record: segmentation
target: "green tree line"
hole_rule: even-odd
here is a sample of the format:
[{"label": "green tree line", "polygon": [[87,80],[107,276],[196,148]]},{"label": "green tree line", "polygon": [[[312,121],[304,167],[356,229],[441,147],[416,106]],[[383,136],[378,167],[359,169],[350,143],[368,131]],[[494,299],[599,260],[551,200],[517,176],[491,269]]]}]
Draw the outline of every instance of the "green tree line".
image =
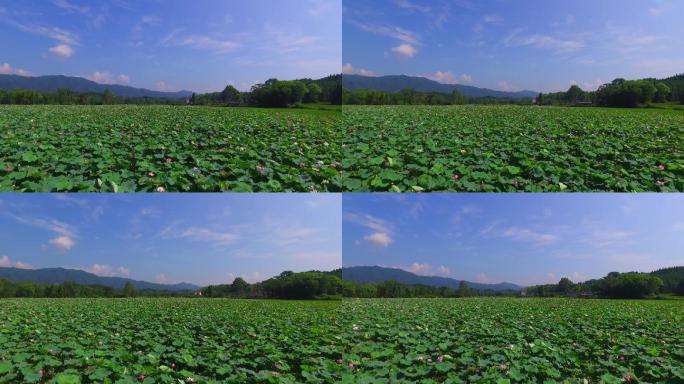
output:
[{"label": "green tree line", "polygon": [[407,88],[395,93],[390,93],[367,89],[361,89],[352,91],[345,89],[343,91],[343,105],[450,105],[473,104],[531,104],[532,98],[515,99],[507,98],[483,97],[467,97],[463,95],[457,90],[453,90],[451,94],[436,92],[420,92]]}]

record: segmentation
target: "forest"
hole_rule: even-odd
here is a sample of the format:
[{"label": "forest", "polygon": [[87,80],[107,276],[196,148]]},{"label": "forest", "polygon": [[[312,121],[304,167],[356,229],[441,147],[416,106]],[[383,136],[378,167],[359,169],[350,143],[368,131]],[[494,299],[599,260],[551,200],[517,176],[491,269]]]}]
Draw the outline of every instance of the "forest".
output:
[{"label": "forest", "polygon": [[23,105],[45,104],[58,105],[91,105],[136,104],[199,105],[224,106],[286,107],[295,106],[305,103],[319,103],[340,104],[342,100],[341,75],[331,75],[325,78],[314,80],[310,79],[288,80],[269,79],[265,83],[256,84],[247,92],[241,92],[231,85],[227,85],[222,92],[194,94],[188,99],[178,99],[143,97],[131,97],[117,96],[107,89],[102,93],[89,92],[85,93],[74,92],[69,89],[60,89],[52,93],[24,89],[6,90],[0,90],[0,104]]}]

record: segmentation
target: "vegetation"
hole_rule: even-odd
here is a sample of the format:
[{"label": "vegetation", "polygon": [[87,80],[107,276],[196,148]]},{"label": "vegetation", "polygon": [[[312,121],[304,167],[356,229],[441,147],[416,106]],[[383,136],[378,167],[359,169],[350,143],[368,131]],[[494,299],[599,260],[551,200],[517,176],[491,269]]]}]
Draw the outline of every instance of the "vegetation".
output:
[{"label": "vegetation", "polygon": [[529,287],[526,291],[526,295],[543,297],[554,296],[593,296],[609,298],[618,298],[641,299],[658,293],[675,294],[681,294],[678,290],[679,281],[684,281],[684,266],[667,269],[678,271],[672,274],[672,279],[677,283],[665,285],[657,272],[649,273],[642,273],[634,272],[624,273],[612,272],[603,278],[588,281],[575,284],[567,278],[562,278],[558,284],[551,284]]},{"label": "vegetation", "polygon": [[7,191],[321,191],[340,190],[342,185],[339,165],[342,158],[342,140],[340,110],[225,108],[144,106],[0,106],[0,190]]},{"label": "vegetation", "polygon": [[[572,85],[567,91],[547,94],[540,94],[535,102],[540,105],[574,105],[585,102],[601,106],[614,107],[635,107],[652,103],[662,103],[670,101],[684,103],[684,86],[680,85],[684,82],[684,74],[661,81],[654,79],[633,80],[615,79],[610,83],[600,86],[596,92],[586,92],[576,85]],[[681,83],[676,79],[682,78]]]},{"label": "vegetation", "polygon": [[283,299],[340,299],[343,292],[343,282],[340,277],[332,273],[315,271],[296,273],[289,271],[284,271],[279,276],[254,284],[250,284],[240,278],[236,278],[231,284],[221,285],[211,285],[201,290],[202,296],[207,297],[263,297]]},{"label": "vegetation", "polygon": [[241,92],[231,85],[227,85],[223,91],[198,95],[193,93],[189,99],[181,98],[123,97],[114,95],[111,90],[105,89],[102,93],[92,92],[78,93],[68,89],[59,89],[54,93],[23,89],[16,89],[8,91],[0,90],[0,104],[21,105],[47,104],[70,105],[144,104],[198,105],[279,107],[298,106],[303,103],[320,103],[341,104],[341,75],[332,75],[318,80],[307,79],[287,81],[280,81],[276,79],[270,79],[263,84],[255,84],[249,92]]},{"label": "vegetation", "polygon": [[179,298],[157,299],[136,298],[127,299],[0,299],[0,383],[47,383],[64,384],[87,383],[175,383],[287,383],[302,382],[339,383],[341,373],[350,369],[340,363],[342,357],[335,320],[340,302],[241,300],[196,300]]},{"label": "vegetation", "polygon": [[517,99],[501,97],[464,97],[458,90],[454,89],[451,94],[436,92],[420,92],[407,88],[395,93],[391,93],[368,89],[351,90],[343,90],[343,105],[450,105],[473,104],[514,104],[529,105],[532,99],[528,98]]},{"label": "vegetation", "polygon": [[679,144],[684,142],[684,115],[675,111],[589,108],[534,108],[514,106],[345,106],[343,116],[345,129],[343,159],[341,163],[343,189],[353,191],[684,191],[684,150]]},{"label": "vegetation", "polygon": [[684,308],[681,300],[576,300],[561,298],[468,298],[464,299],[352,299],[343,302],[339,323],[345,363],[353,365],[353,371],[344,373],[343,382],[381,382],[404,383],[426,382],[465,383],[563,382],[616,383],[628,382],[679,383],[684,381],[684,344],[681,337]]}]

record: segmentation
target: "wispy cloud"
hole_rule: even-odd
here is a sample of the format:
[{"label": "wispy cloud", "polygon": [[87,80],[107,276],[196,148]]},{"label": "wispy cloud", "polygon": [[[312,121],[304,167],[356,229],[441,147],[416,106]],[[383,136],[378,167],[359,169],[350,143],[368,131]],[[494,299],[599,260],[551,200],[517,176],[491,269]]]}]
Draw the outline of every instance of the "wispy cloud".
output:
[{"label": "wispy cloud", "polygon": [[428,6],[422,5],[417,4],[409,0],[395,0],[394,3],[399,7],[408,10],[428,14],[431,12],[432,8]]},{"label": "wispy cloud", "polygon": [[176,29],[163,38],[161,42],[163,46],[175,46],[186,47],[201,50],[211,51],[219,54],[224,53],[232,52],[241,47],[241,43],[230,39],[206,35],[194,34],[190,34],[184,35],[182,29]]},{"label": "wispy cloud", "polygon": [[436,266],[426,263],[415,262],[408,266],[400,266],[396,267],[417,275],[428,276],[439,276],[446,277],[450,276],[451,272],[449,268],[443,265]]},{"label": "wispy cloud", "polygon": [[49,244],[61,251],[65,252],[71,250],[76,244],[76,230],[70,225],[57,220],[25,217],[9,214],[18,223],[53,232],[56,236],[48,241]]},{"label": "wispy cloud", "polygon": [[114,277],[129,277],[129,269],[122,266],[118,267],[114,267],[110,265],[106,264],[94,264],[89,267],[78,268],[85,271],[99,276]]},{"label": "wispy cloud", "polygon": [[75,12],[87,15],[90,11],[90,8],[85,6],[80,6],[66,0],[52,0],[53,4],[59,8],[66,10]]},{"label": "wispy cloud", "polygon": [[0,64],[0,74],[16,74],[16,75],[28,77],[33,76],[33,73],[29,71],[20,68],[16,69],[12,68],[10,64],[6,63],[2,63],[4,64]]},{"label": "wispy cloud", "polygon": [[364,237],[364,240],[375,246],[387,247],[394,242],[392,234],[393,232],[392,225],[381,219],[368,214],[348,213],[344,215],[345,220],[358,224],[371,230],[373,232]]},{"label": "wispy cloud", "polygon": [[217,231],[206,228],[196,227],[190,227],[179,231],[176,235],[177,238],[186,238],[205,242],[209,242],[218,245],[226,245],[231,244],[240,239],[240,236],[231,232]]},{"label": "wispy cloud", "polygon": [[97,71],[89,75],[84,75],[85,78],[98,83],[103,84],[126,84],[130,83],[130,76],[123,74],[115,75],[107,71]]},{"label": "wispy cloud", "polygon": [[584,47],[585,43],[582,41],[574,39],[563,39],[548,35],[536,34],[524,34],[525,28],[519,28],[514,30],[502,39],[502,43],[508,47],[520,47],[529,46],[541,49],[551,50],[558,53],[564,53],[578,50]]},{"label": "wispy cloud", "polygon": [[547,245],[555,242],[559,240],[558,236],[548,233],[539,232],[528,228],[514,227],[510,227],[502,231],[501,236],[512,239],[521,241],[530,242],[536,245]]},{"label": "wispy cloud", "polygon": [[6,256],[0,256],[0,267],[14,268],[25,269],[33,269],[33,266],[27,263],[26,263],[19,261],[15,261],[11,260],[8,256],[4,255]]},{"label": "wispy cloud", "polygon": [[364,237],[365,240],[372,244],[383,247],[388,247],[393,241],[392,237],[388,233],[380,232],[376,232]]},{"label": "wispy cloud", "polygon": [[347,63],[343,65],[342,69],[342,73],[347,75],[356,74],[363,76],[372,77],[377,76],[377,74],[373,71],[363,68],[354,68],[351,63]]}]

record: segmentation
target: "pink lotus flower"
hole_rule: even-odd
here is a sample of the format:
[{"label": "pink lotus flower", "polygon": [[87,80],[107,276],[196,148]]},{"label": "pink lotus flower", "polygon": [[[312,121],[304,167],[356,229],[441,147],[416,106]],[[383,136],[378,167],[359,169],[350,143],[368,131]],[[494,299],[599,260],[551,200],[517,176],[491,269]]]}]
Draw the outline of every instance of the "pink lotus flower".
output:
[{"label": "pink lotus flower", "polygon": [[195,380],[191,377],[187,377],[185,380],[186,383],[193,383],[194,381]]},{"label": "pink lotus flower", "polygon": [[353,368],[354,366],[354,364],[350,362],[348,363],[348,367]]},{"label": "pink lotus flower", "polygon": [[175,369],[176,368],[176,364],[175,363],[171,363],[171,366],[170,364],[171,368]]},{"label": "pink lotus flower", "polygon": [[666,183],[663,182],[665,181],[660,179],[655,181],[656,185],[661,186],[662,186]]},{"label": "pink lotus flower", "polygon": [[166,189],[162,186],[160,186],[156,188],[156,191],[162,193],[162,192],[166,192]]},{"label": "pink lotus flower", "polygon": [[452,177],[452,178],[454,181],[458,181],[460,179],[460,175],[456,174],[455,173]]},{"label": "pink lotus flower", "polygon": [[137,378],[137,380],[141,382],[144,381],[145,377],[143,374],[140,374]]},{"label": "pink lotus flower", "polygon": [[147,175],[149,177],[154,177],[157,175],[153,172],[148,172]]},{"label": "pink lotus flower", "polygon": [[625,360],[625,357],[621,355],[617,358],[620,360]]},{"label": "pink lotus flower", "polygon": [[258,166],[257,164],[256,169],[259,173],[263,175],[265,172],[265,168],[263,166],[259,165]]},{"label": "pink lotus flower", "polygon": [[506,364],[500,364],[499,367],[501,370],[506,370],[508,369],[508,365]]},{"label": "pink lotus flower", "polygon": [[170,157],[166,157],[164,161],[167,163],[171,163],[172,162],[172,158]]},{"label": "pink lotus flower", "polygon": [[342,359],[336,359],[336,363],[340,364],[344,361]]},{"label": "pink lotus flower", "polygon": [[279,373],[276,371],[271,371],[271,375],[274,376],[279,376]]},{"label": "pink lotus flower", "polygon": [[439,362],[443,362],[444,358],[444,357],[445,356],[441,355],[437,357],[437,361]]},{"label": "pink lotus flower", "polygon": [[336,161],[330,164],[330,166],[334,168],[335,168],[340,165],[340,163]]},{"label": "pink lotus flower", "polygon": [[662,164],[658,164],[657,167],[659,170],[665,170],[665,166]]},{"label": "pink lotus flower", "polygon": [[624,376],[623,376],[622,380],[626,382],[631,382],[633,378],[631,375],[626,375]]}]

